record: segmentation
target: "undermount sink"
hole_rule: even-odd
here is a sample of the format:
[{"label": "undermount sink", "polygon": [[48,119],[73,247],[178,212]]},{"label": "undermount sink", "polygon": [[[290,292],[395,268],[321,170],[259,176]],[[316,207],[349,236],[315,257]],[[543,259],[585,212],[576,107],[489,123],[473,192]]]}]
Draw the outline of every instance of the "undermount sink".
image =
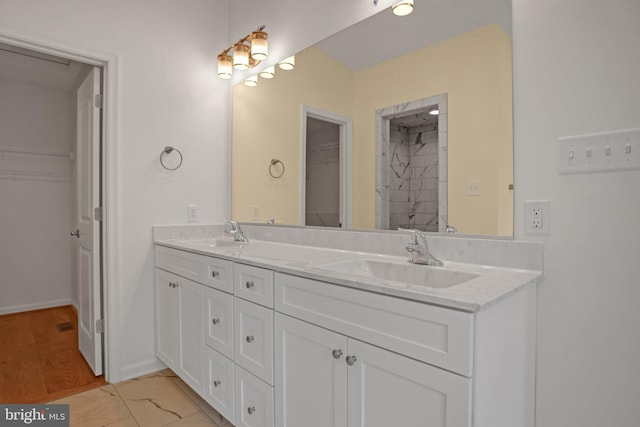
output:
[{"label": "undermount sink", "polygon": [[317,266],[318,269],[370,278],[387,280],[434,288],[448,288],[473,279],[479,276],[478,275],[470,273],[410,263],[398,263],[364,259],[364,260],[345,261],[321,265]]},{"label": "undermount sink", "polygon": [[220,247],[233,246],[243,244],[247,242],[242,242],[231,240],[233,239],[219,238],[215,238],[210,244],[210,246],[215,247]]}]

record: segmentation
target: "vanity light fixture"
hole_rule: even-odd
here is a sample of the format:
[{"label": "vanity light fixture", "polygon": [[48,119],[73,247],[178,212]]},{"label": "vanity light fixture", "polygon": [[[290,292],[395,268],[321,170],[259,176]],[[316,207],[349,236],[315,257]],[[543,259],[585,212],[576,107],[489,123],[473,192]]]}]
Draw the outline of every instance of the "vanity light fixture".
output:
[{"label": "vanity light fixture", "polygon": [[290,56],[284,59],[278,63],[279,68],[283,70],[292,70],[295,66],[295,55]]},{"label": "vanity light fixture", "polygon": [[250,77],[249,77],[243,81],[244,85],[245,85],[249,87],[253,87],[257,86],[258,82],[258,75],[254,75]]},{"label": "vanity light fixture", "polygon": [[413,11],[414,5],[414,0],[402,0],[392,6],[392,10],[395,15],[400,16],[404,16],[409,14]]},{"label": "vanity light fixture", "polygon": [[267,79],[270,79],[274,77],[275,73],[275,66],[271,66],[269,67],[268,67],[259,73],[260,77]]},{"label": "vanity light fixture", "polygon": [[[266,26],[262,26],[239,40],[233,45],[226,49],[218,55],[218,77],[225,79],[231,79],[233,68],[240,70],[246,70],[257,65],[268,56],[268,37],[267,33],[263,31]],[[229,54],[233,49],[233,57]]]}]

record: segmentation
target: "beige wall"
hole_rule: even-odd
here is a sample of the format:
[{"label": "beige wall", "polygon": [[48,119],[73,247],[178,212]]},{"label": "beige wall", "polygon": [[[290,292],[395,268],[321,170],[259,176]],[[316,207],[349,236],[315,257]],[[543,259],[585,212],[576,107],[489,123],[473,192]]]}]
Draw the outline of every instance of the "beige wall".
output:
[{"label": "beige wall", "polygon": [[[285,75],[282,71],[272,80],[261,79],[257,89],[236,85],[233,90],[233,136],[232,201],[233,217],[241,221],[264,221],[273,218],[282,223],[299,224],[301,108],[304,104],[353,118],[353,228],[375,228],[375,110],[385,107],[444,93],[448,93],[449,117],[449,222],[458,228],[461,233],[512,235],[512,196],[507,186],[512,182],[511,56],[510,38],[496,23],[355,73],[329,58],[317,48],[307,49],[297,56],[295,70]],[[287,167],[285,176],[277,180],[269,177],[268,168],[271,158],[281,159]],[[466,185],[469,180],[479,180],[482,184],[482,196],[466,196]],[[259,206],[260,217],[254,219],[252,206]]]},{"label": "beige wall", "polygon": [[[496,23],[484,27],[361,71],[355,74],[354,107],[354,222],[354,228],[371,228],[375,226],[375,110],[444,93],[448,94],[448,162],[449,222],[462,233],[512,235],[512,197],[507,187],[512,181],[511,54],[510,38]],[[467,181],[481,180],[482,196],[466,196]]]},{"label": "beige wall", "polygon": [[[260,79],[259,86],[251,89],[240,83],[233,88],[232,216],[235,220],[264,222],[274,217],[278,223],[299,224],[300,200],[301,117],[303,104],[346,116],[352,116],[352,72],[317,49],[312,47],[296,55],[296,68],[291,72],[276,70],[276,77],[270,80]],[[276,157],[285,164],[285,173],[280,179],[273,179],[268,172],[270,161]],[[254,218],[252,206],[259,206],[259,216]]]}]

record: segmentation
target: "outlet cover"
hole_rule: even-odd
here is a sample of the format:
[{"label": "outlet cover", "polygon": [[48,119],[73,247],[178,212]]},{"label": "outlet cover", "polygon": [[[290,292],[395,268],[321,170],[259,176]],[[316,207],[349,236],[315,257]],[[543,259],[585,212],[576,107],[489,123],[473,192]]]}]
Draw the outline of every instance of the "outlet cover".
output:
[{"label": "outlet cover", "polygon": [[549,235],[550,225],[550,201],[546,200],[532,200],[524,202],[524,208],[525,212],[524,219],[524,233],[530,235]]}]

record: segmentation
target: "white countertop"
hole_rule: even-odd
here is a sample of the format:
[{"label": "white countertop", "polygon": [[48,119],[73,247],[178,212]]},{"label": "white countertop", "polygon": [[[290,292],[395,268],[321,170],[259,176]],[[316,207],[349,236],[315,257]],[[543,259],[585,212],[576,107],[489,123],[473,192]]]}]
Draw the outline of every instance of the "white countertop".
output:
[{"label": "white countertop", "polygon": [[422,266],[415,267],[474,275],[473,279],[448,287],[432,287],[370,277],[327,269],[324,265],[333,263],[363,260],[372,260],[395,263],[406,263],[408,258],[404,257],[299,245],[252,240],[246,244],[235,244],[227,246],[215,246],[215,239],[156,239],[155,244],[270,269],[274,271],[397,297],[438,305],[470,312],[481,311],[514,293],[528,286],[534,286],[542,275],[541,271],[507,268],[455,262],[444,260],[444,267]]}]

